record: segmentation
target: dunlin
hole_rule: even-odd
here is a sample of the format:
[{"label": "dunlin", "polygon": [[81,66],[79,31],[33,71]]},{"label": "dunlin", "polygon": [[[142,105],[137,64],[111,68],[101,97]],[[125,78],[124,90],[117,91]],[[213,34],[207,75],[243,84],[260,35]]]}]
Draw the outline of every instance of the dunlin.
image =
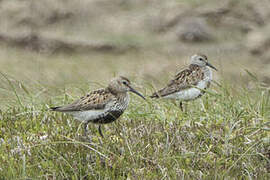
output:
[{"label": "dunlin", "polygon": [[169,82],[167,86],[154,93],[149,97],[154,98],[160,98],[175,99],[180,101],[180,106],[181,110],[183,110],[182,103],[182,101],[186,101],[193,100],[199,97],[204,94],[204,90],[209,87],[212,80],[212,72],[210,68],[211,68],[217,71],[217,70],[214,66],[209,63],[207,57],[204,55],[200,54],[196,54],[190,57],[190,64],[188,68],[181,71],[175,75],[174,79]]},{"label": "dunlin", "polygon": [[111,123],[117,119],[121,116],[128,106],[129,102],[129,96],[128,91],[132,92],[145,99],[143,95],[142,95],[132,87],[130,82],[127,78],[120,76],[120,77],[113,79],[109,84],[107,88],[101,89],[96,90],[91,92],[72,103],[67,105],[56,107],[52,107],[51,110],[61,112],[72,114],[74,118],[84,123],[84,129],[87,133],[87,126],[89,122],[100,124],[98,129],[101,136],[103,136],[101,129],[101,124]]}]

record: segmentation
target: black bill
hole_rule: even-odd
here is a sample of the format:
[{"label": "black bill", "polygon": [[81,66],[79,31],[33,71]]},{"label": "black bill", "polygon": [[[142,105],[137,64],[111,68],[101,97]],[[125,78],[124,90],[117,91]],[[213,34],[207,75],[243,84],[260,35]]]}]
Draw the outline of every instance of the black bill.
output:
[{"label": "black bill", "polygon": [[131,92],[132,92],[143,98],[145,100],[146,100],[144,96],[137,91],[131,87],[129,87]]},{"label": "black bill", "polygon": [[214,66],[207,62],[206,65],[217,71],[218,71]]}]

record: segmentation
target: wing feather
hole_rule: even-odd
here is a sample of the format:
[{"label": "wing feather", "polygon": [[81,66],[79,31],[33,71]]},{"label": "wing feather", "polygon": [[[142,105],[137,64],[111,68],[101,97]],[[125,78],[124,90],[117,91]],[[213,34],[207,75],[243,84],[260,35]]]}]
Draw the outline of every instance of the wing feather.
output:
[{"label": "wing feather", "polygon": [[54,107],[50,109],[54,111],[67,112],[81,111],[92,110],[103,110],[108,102],[112,100],[114,97],[114,95],[110,93],[111,92],[107,89],[98,89],[100,90],[93,91],[84,96],[70,104],[58,107]]},{"label": "wing feather", "polygon": [[163,88],[152,94],[150,97],[153,98],[163,97],[168,95],[191,87],[197,85],[199,81],[200,81],[204,78],[204,74],[200,67],[196,65],[190,65],[188,69],[185,69],[181,71],[175,75],[174,79],[169,82],[166,87]]}]

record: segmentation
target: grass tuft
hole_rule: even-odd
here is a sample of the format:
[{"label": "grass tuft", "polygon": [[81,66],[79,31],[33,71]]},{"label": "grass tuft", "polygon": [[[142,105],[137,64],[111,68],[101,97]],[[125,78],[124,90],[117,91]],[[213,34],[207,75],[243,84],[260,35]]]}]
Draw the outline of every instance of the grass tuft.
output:
[{"label": "grass tuft", "polygon": [[70,102],[75,98],[65,91],[64,95],[45,100],[41,102],[35,98],[36,92],[32,93],[30,88],[24,85],[20,85],[29,99],[17,97],[17,106],[8,107],[5,111],[0,111],[0,176],[10,179],[21,178],[33,178],[80,179],[87,178],[91,179],[98,178],[103,179],[107,178],[118,179],[204,179],[213,178],[217,179],[234,178],[269,179],[270,159],[269,121],[270,117],[269,90],[259,85],[252,89],[244,88],[235,88],[228,83],[223,82],[208,89],[202,98],[185,104],[185,112],[180,111],[177,103],[163,100],[150,100],[144,101],[137,97],[132,95],[132,101],[128,109],[120,119],[109,125],[103,126],[105,135],[103,139],[99,136],[96,125],[90,125],[89,130],[92,137],[92,142],[87,141],[83,135],[81,124],[67,115],[48,111],[48,107],[54,104],[62,104]]}]

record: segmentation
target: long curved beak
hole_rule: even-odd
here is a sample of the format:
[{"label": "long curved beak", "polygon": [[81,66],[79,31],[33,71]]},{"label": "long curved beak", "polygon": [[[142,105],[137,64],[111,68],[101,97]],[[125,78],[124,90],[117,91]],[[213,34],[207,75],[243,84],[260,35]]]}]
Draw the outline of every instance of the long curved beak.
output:
[{"label": "long curved beak", "polygon": [[131,92],[132,92],[136,94],[145,100],[146,100],[144,96],[137,91],[131,87],[129,86]]},{"label": "long curved beak", "polygon": [[206,65],[217,71],[218,71],[214,66],[207,62],[206,61]]}]

